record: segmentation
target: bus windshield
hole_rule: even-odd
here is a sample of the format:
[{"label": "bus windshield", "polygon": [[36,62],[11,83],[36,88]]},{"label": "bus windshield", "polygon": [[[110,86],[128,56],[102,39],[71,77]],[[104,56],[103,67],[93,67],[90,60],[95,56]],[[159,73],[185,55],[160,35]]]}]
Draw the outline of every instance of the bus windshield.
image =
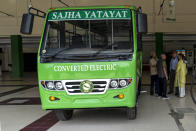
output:
[{"label": "bus windshield", "polygon": [[124,55],[130,55],[133,51],[133,37],[132,22],[131,18],[129,19],[100,19],[92,20],[94,19],[84,20],[48,20],[46,26],[41,49],[41,56],[47,57],[54,56],[57,58],[66,58],[68,55],[69,57],[78,56],[88,58],[86,57],[91,57],[91,59],[95,59],[102,56],[114,56],[107,59],[113,59],[117,55],[123,54]]}]

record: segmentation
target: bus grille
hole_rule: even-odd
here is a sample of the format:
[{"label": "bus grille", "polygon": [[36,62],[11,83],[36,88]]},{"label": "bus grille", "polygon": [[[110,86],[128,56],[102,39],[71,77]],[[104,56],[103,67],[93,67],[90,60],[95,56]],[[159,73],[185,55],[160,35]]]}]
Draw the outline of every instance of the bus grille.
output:
[{"label": "bus grille", "polygon": [[89,93],[85,93],[81,92],[80,88],[80,84],[82,81],[82,80],[80,81],[69,81],[65,82],[65,85],[67,93],[71,95],[75,95],[88,94],[103,94],[105,93],[109,83],[109,80],[88,80],[92,82],[94,86],[93,90]]}]

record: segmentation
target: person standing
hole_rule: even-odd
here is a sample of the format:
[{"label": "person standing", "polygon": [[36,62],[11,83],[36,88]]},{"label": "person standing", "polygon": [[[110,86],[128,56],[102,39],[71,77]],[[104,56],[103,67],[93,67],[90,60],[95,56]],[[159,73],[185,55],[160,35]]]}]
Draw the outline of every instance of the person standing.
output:
[{"label": "person standing", "polygon": [[176,95],[180,97],[185,97],[185,92],[186,76],[187,72],[186,65],[184,61],[184,55],[182,54],[180,54],[178,55],[179,61],[177,65],[176,72],[175,81]]},{"label": "person standing", "polygon": [[150,68],[151,78],[151,82],[150,95],[154,95],[154,86],[155,88],[155,93],[158,94],[158,80],[157,67],[157,63],[158,59],[157,59],[155,51],[154,53],[153,51],[151,59],[149,60]]},{"label": "person standing", "polygon": [[170,62],[170,92],[169,90],[168,94],[173,94],[174,90],[174,84],[176,69],[176,67],[178,63],[177,52],[175,51],[173,51],[172,56],[172,58]]},{"label": "person standing", "polygon": [[159,92],[158,90],[159,94],[159,97],[162,97],[164,99],[169,99],[167,96],[167,82],[168,78],[167,71],[166,59],[166,55],[167,54],[163,53],[161,54],[161,58],[158,62],[158,70],[159,84]]}]

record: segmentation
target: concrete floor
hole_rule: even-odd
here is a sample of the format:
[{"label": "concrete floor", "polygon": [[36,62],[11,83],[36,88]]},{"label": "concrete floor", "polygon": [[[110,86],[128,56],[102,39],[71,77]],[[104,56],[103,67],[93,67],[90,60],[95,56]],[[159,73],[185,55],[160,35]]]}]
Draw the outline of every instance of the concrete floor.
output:
[{"label": "concrete floor", "polygon": [[[130,121],[126,120],[126,115],[124,110],[111,109],[105,110],[75,110],[73,117],[70,121],[64,121],[64,122],[56,120],[56,122],[51,123],[50,127],[47,128],[50,131],[83,131],[81,130],[90,131],[131,131],[196,131],[196,105],[194,105],[192,101],[188,90],[189,86],[187,84],[187,90],[185,98],[178,98],[172,95],[168,96],[171,98],[168,100],[163,100],[158,98],[154,96],[150,96],[148,92],[141,94],[138,103],[138,115],[136,120]],[[1,131],[15,131],[19,130],[23,131],[27,130],[42,131],[46,130],[46,128],[42,128],[37,126],[37,128],[32,127],[30,128],[25,128],[29,125],[36,126],[36,123],[46,116],[52,112],[50,111],[43,111],[39,102],[36,101],[39,97],[38,89],[36,85],[37,83],[36,74],[29,73],[24,75],[26,77],[19,79],[15,79],[11,77],[9,73],[5,73],[0,79],[0,119]],[[149,77],[148,73],[144,73],[143,89],[149,91]],[[36,100],[28,103],[28,98],[35,98]],[[27,88],[25,89],[19,90],[22,88]],[[196,95],[196,89],[195,92]]]}]

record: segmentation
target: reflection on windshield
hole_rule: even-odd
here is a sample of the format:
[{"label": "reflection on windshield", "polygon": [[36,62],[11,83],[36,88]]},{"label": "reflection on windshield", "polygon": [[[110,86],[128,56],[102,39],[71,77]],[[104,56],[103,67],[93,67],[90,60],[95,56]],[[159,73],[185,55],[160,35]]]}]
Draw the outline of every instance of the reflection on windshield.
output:
[{"label": "reflection on windshield", "polygon": [[47,29],[45,33],[45,38],[46,38],[45,42],[43,42],[42,46],[42,50],[41,54],[43,55],[47,55],[56,56],[60,54],[61,55],[88,55],[95,56],[101,54],[108,55],[106,54],[119,53],[126,53],[131,52],[133,47],[132,26],[131,20],[74,20],[76,21],[73,20],[69,21],[48,21],[47,25]]}]

